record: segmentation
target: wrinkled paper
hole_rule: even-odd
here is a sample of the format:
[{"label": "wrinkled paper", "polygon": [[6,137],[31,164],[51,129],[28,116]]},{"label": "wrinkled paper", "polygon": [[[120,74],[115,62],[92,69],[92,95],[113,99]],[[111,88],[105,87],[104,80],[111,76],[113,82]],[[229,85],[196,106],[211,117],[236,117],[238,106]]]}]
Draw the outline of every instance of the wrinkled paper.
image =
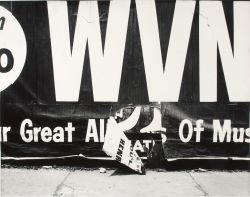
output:
[{"label": "wrinkled paper", "polygon": [[114,118],[115,117],[110,117],[108,120],[107,125],[107,129],[105,137],[104,145],[103,146],[103,150],[106,154],[110,156],[119,162],[127,166],[137,172],[143,174],[144,172],[144,168],[143,163],[139,156],[138,155],[133,149],[132,143],[131,142],[126,136],[123,131],[119,128],[118,124]]}]

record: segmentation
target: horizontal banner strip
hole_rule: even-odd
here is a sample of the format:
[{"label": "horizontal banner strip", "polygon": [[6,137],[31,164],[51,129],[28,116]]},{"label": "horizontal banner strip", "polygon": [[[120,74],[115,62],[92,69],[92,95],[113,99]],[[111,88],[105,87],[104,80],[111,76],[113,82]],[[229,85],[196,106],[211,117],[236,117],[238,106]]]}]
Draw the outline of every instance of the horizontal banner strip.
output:
[{"label": "horizontal banner strip", "polygon": [[184,160],[188,159],[186,160],[199,160],[197,159],[201,160],[199,159],[210,160],[243,160],[250,161],[250,156],[248,157],[222,157],[217,156],[213,157],[191,157],[175,158],[171,158],[167,159],[166,157],[167,162],[168,161]]},{"label": "horizontal banner strip", "polygon": [[[58,159],[77,158],[81,158],[93,160],[106,160],[115,161],[115,159],[111,157],[87,157],[83,155],[79,154],[81,155],[74,155],[55,157],[1,157],[1,160],[5,160],[3,161],[10,160],[17,160],[15,161],[21,160],[19,161],[26,160],[43,160]],[[216,157],[189,157],[169,158],[165,158],[167,162],[168,161],[185,160],[197,160],[201,159],[208,160],[243,160],[250,161],[250,156],[248,157],[220,157],[214,156]],[[142,160],[147,159],[147,157],[141,157]]]},{"label": "horizontal banner strip", "polygon": [[53,157],[1,157],[1,160],[17,160],[15,161],[21,160],[19,161],[24,160],[42,160],[59,159],[76,158],[81,158],[95,160],[115,160],[114,158],[108,157],[87,157],[83,155],[79,154],[81,155],[71,155],[67,156]]}]

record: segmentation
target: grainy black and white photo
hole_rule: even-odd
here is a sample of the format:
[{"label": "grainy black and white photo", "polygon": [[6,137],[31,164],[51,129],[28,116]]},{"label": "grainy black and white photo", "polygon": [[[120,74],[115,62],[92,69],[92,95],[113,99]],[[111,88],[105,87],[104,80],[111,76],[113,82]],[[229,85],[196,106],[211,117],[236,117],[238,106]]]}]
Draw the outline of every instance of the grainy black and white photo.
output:
[{"label": "grainy black and white photo", "polygon": [[0,92],[1,196],[78,196],[83,197],[126,196],[250,196],[250,1],[221,0],[75,0],[17,1],[0,1]]}]

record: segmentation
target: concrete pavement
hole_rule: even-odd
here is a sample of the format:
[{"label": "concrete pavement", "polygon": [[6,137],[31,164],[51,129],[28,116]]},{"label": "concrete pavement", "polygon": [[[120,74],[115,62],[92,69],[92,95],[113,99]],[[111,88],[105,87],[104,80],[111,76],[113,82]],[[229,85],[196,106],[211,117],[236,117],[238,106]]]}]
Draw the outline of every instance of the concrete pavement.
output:
[{"label": "concrete pavement", "polygon": [[170,172],[163,170],[147,170],[146,175],[138,175],[114,169],[108,169],[106,173],[100,173],[98,169],[75,169],[53,168],[45,169],[1,168],[1,186],[2,196],[69,196],[92,197],[106,196],[109,197],[142,196],[147,197],[158,196],[156,197],[165,196],[250,196],[250,171],[208,171],[204,172],[200,171],[182,171]]}]

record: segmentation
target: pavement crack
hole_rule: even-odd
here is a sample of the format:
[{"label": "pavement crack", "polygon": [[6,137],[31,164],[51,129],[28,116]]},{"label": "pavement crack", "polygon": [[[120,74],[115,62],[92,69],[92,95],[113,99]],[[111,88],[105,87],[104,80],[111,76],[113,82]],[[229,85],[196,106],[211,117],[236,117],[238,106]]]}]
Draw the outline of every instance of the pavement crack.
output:
[{"label": "pavement crack", "polygon": [[189,175],[196,185],[196,188],[202,192],[203,194],[203,196],[210,196],[208,194],[203,188],[196,180],[192,175],[192,174],[188,172]]},{"label": "pavement crack", "polygon": [[65,184],[65,183],[67,179],[70,175],[73,172],[69,172],[61,182],[60,182],[56,188],[56,189],[53,194],[53,197],[57,197],[61,196],[59,197],[67,196],[71,196],[73,197],[74,195],[74,190],[76,190],[72,187]]}]

